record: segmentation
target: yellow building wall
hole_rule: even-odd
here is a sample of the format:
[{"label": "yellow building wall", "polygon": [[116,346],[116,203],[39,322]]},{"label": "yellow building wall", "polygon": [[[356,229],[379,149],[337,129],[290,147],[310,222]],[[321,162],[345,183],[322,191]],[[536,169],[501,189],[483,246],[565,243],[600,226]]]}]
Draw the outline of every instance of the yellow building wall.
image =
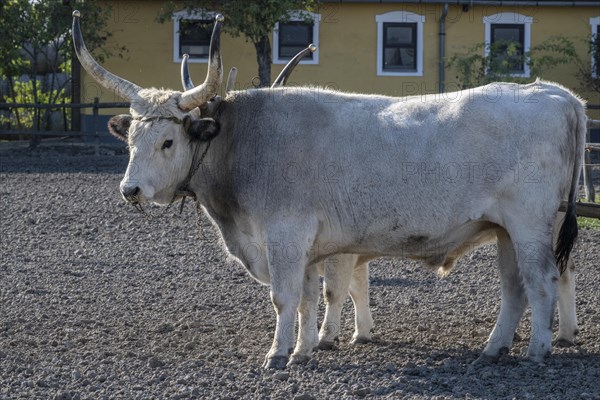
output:
[{"label": "yellow building wall", "polygon": [[[439,20],[443,6],[431,4],[381,4],[327,3],[320,6],[321,19],[319,31],[319,65],[300,64],[290,78],[290,84],[310,84],[363,93],[377,93],[397,96],[437,92],[439,83]],[[112,57],[103,65],[112,72],[145,87],[162,87],[181,90],[179,63],[173,61],[173,21],[161,24],[155,21],[164,1],[128,1],[106,0],[100,6],[113,7],[108,29],[114,33],[107,46],[125,46],[129,52],[122,58]],[[561,35],[571,38],[576,44],[580,57],[589,62],[585,40],[591,33],[589,18],[600,15],[600,11],[592,7],[524,7],[472,6],[465,12],[461,6],[450,5],[446,21],[446,59],[457,53],[464,53],[470,48],[484,41],[483,17],[502,12],[514,12],[535,18],[531,28],[531,47],[535,46],[551,36]],[[391,11],[409,11],[425,16],[424,33],[424,73],[422,77],[377,76],[376,69],[377,32],[376,15]],[[223,33],[221,43],[225,75],[233,65],[238,68],[237,89],[252,88],[252,81],[258,75],[255,48],[242,37],[235,38]],[[600,97],[581,90],[573,65],[564,65],[544,73],[543,78],[561,83],[577,91],[591,103],[600,104]],[[114,94],[109,93],[85,75],[82,88],[82,101],[91,101],[98,95],[102,101],[120,101]],[[194,63],[189,65],[194,82],[200,83],[204,79],[207,64]],[[446,91],[458,88],[456,72],[446,68]],[[271,67],[273,80],[284,65],[275,64]],[[118,112],[114,110],[104,110],[108,114]],[[85,25],[85,15],[80,22]]]}]

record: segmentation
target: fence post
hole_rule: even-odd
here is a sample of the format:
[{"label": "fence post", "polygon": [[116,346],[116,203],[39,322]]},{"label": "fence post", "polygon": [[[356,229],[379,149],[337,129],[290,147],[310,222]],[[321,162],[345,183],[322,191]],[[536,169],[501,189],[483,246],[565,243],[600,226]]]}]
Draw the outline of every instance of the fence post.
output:
[{"label": "fence post", "polygon": [[[590,152],[585,150],[584,155],[583,176],[585,191],[585,195],[587,202],[595,202],[595,190],[593,185],[592,176],[592,169]],[[590,143],[591,139],[591,135],[590,131],[592,126],[591,121],[588,120],[588,124],[586,132],[586,143]]]},{"label": "fence post", "polygon": [[100,155],[99,148],[100,143],[99,142],[98,121],[99,108],[98,103],[99,105],[99,99],[98,97],[94,97],[93,108],[93,123],[95,139],[95,156],[99,156]]},{"label": "fence post", "polygon": [[65,98],[63,98],[62,101],[62,111],[63,121],[64,131],[66,132],[70,130],[68,126],[67,115],[67,110]]}]

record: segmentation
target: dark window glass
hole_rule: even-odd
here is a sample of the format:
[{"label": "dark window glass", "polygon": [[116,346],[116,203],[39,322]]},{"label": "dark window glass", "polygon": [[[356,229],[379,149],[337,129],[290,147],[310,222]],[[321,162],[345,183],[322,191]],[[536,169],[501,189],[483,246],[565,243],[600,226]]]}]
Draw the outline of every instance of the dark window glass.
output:
[{"label": "dark window glass", "polygon": [[491,24],[491,33],[490,54],[492,63],[496,65],[502,70],[506,67],[506,62],[508,65],[508,73],[523,73],[525,69],[524,58],[524,24]]},{"label": "dark window glass", "polygon": [[[279,56],[280,59],[290,59],[313,42],[313,24],[300,21],[291,21],[283,23],[279,23],[279,42],[278,46]],[[313,54],[309,53],[304,59],[313,59]]]},{"label": "dark window glass", "polygon": [[209,52],[210,41],[212,30],[212,21],[208,20],[188,20],[182,19],[180,20],[179,37],[179,53],[180,57],[187,53],[192,58],[208,58]]},{"label": "dark window glass", "polygon": [[409,72],[417,70],[417,23],[383,23],[383,70],[388,71]]}]

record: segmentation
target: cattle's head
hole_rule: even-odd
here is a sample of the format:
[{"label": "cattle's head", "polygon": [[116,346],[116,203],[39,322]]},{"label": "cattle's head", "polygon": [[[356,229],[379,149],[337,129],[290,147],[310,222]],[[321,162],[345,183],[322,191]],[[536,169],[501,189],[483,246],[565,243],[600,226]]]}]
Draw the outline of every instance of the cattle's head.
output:
[{"label": "cattle's head", "polygon": [[219,40],[223,19],[222,15],[217,15],[210,45],[208,68],[207,76],[203,84],[182,92],[152,88],[144,89],[107,71],[94,60],[84,44],[79,23],[80,13],[76,10],[73,14],[73,36],[76,53],[82,65],[91,76],[106,88],[131,101],[130,114],[114,116],[109,122],[109,132],[128,143],[130,152],[129,165],[120,185],[121,193],[126,200],[135,204],[147,201],[168,205],[176,196],[193,195],[185,185],[199,143],[211,140],[219,131],[219,123],[211,118],[201,118],[198,108],[207,104],[218,92],[222,79],[222,67],[219,46]]}]

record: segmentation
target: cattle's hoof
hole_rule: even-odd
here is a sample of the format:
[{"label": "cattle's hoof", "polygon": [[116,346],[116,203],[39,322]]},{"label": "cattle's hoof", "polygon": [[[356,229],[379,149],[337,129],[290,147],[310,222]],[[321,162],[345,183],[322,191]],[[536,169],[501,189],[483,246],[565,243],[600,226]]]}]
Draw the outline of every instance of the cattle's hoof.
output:
[{"label": "cattle's hoof", "polygon": [[536,354],[527,354],[525,358],[521,363],[524,365],[545,366],[544,362],[547,357],[550,356],[551,352],[549,351],[544,354],[540,355]]},{"label": "cattle's hoof", "polygon": [[318,347],[317,345],[318,350],[322,350],[329,351],[337,349],[336,342],[322,341],[324,342],[319,342]]},{"label": "cattle's hoof", "polygon": [[531,368],[540,367],[544,367],[546,364],[542,361],[535,361],[531,359],[527,357],[518,362],[519,366],[524,367]]},{"label": "cattle's hoof", "polygon": [[476,368],[488,366],[497,362],[499,358],[499,356],[494,356],[483,353],[476,359],[476,360],[471,363],[471,366],[478,367]]},{"label": "cattle's hoof", "polygon": [[471,375],[476,373],[481,369],[491,365],[494,363],[493,359],[494,358],[489,356],[485,355],[482,354],[468,366],[467,371],[467,375]]},{"label": "cattle's hoof", "polygon": [[498,362],[501,356],[508,354],[509,350],[508,347],[502,347],[499,351],[498,355],[490,355],[483,353],[475,360],[470,364],[467,370],[467,374],[471,374],[475,373],[480,369],[489,366]]},{"label": "cattle's hoof", "polygon": [[287,364],[288,366],[297,365],[304,365],[308,363],[311,359],[311,357],[306,355],[292,355],[290,358],[289,362]]},{"label": "cattle's hoof", "polygon": [[278,370],[285,369],[286,366],[288,361],[288,357],[284,356],[275,356],[269,358],[265,361],[264,368],[269,369],[276,369]]},{"label": "cattle's hoof", "polygon": [[358,336],[360,337],[353,338],[350,343],[354,345],[359,345],[372,343],[374,341],[370,338],[368,337]]},{"label": "cattle's hoof", "polygon": [[572,341],[568,339],[561,338],[557,338],[553,343],[554,346],[559,347],[571,347],[576,346],[576,344],[574,340]]}]

